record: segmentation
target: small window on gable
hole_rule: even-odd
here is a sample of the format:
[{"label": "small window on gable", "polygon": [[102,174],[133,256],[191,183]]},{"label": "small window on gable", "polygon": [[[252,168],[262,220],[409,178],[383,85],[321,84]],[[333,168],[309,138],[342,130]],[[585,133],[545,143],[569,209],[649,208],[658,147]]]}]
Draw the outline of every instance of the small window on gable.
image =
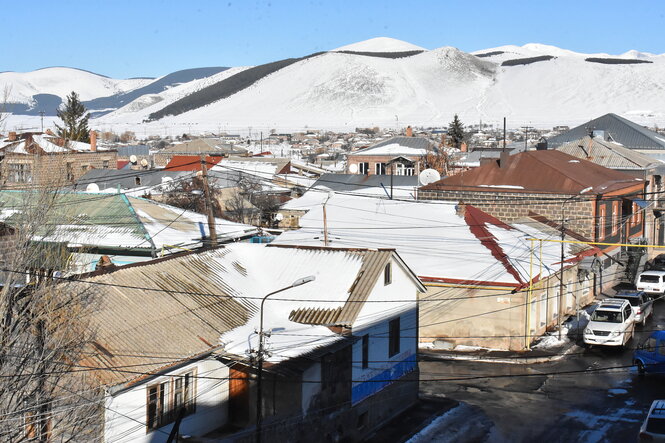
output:
[{"label": "small window on gable", "polygon": [[135,184],[138,185],[136,186],[141,185],[141,178],[138,176],[136,176],[135,179]]},{"label": "small window on gable", "polygon": [[388,285],[392,283],[392,273],[391,262],[387,263],[384,269],[384,285]]}]

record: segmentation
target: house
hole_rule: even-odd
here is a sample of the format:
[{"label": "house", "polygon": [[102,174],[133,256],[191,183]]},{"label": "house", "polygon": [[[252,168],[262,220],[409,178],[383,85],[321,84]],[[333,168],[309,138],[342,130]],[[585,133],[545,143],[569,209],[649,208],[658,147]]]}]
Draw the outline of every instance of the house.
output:
[{"label": "house", "polygon": [[[603,135],[594,137],[588,136],[559,146],[555,149],[578,158],[587,160],[610,169],[616,170],[644,180],[647,184],[645,199],[647,206],[645,210],[645,236],[649,244],[665,245],[665,219],[662,215],[665,208],[665,200],[662,196],[664,190],[663,181],[663,175],[665,175],[665,164],[651,156],[609,140]],[[651,251],[657,254],[657,249]]]},{"label": "house", "polygon": [[[91,193],[61,192],[54,195],[53,208],[49,213],[50,220],[33,240],[63,244],[71,255],[70,261],[78,272],[93,271],[103,258],[115,266],[149,260],[181,251],[202,248],[208,227],[206,215],[184,210],[143,198],[132,197],[118,193]],[[0,218],[4,224],[20,228],[24,214],[21,208],[30,206],[40,197],[35,193],[24,191],[0,191]],[[253,226],[236,223],[222,219],[216,219],[216,229],[219,243],[227,243],[249,238],[257,234],[259,230]]]},{"label": "house", "polygon": [[36,185],[43,186],[51,186],[55,188],[69,185],[92,169],[115,169],[117,164],[117,151],[97,149],[96,133],[91,130],[91,143],[72,141],[65,142],[57,137],[46,133],[29,133],[17,134],[11,131],[8,137],[0,142],[0,177],[5,188],[23,188]]},{"label": "house", "polygon": [[175,155],[180,155],[199,156],[203,154],[208,156],[219,157],[227,157],[233,155],[239,156],[247,154],[247,150],[236,146],[232,144],[228,144],[219,139],[211,138],[200,138],[183,143],[176,144],[166,148],[154,154],[153,158],[155,166],[159,167],[163,167],[167,165]]},{"label": "house", "polygon": [[[418,175],[421,170],[425,169],[425,156],[435,150],[430,141],[426,138],[397,136],[381,141],[363,149],[347,154],[347,168],[349,173],[367,175],[390,175],[392,170],[393,175]],[[388,164],[393,163],[392,169]]]},{"label": "house", "polygon": [[[646,183],[644,179],[606,168],[584,159],[580,159],[556,150],[526,151],[512,156],[504,155],[496,160],[464,173],[449,177],[419,188],[418,199],[460,201],[472,205],[505,222],[509,223],[520,218],[540,216],[541,220],[562,229],[562,219],[565,226],[588,240],[608,244],[602,247],[605,257],[603,264],[605,270],[619,278],[626,269],[627,262],[619,256],[623,249],[613,244],[625,244],[643,241],[646,215],[644,197]],[[609,286],[613,282],[608,279],[604,282]]]},{"label": "house", "polygon": [[[104,441],[164,442],[178,421],[180,434],[207,441],[254,441],[257,432],[256,407],[261,404],[261,428],[264,441],[359,441],[418,400],[417,335],[417,293],[425,289],[393,249],[336,249],[235,244],[195,254],[191,253],[123,267],[109,273],[95,273],[83,278],[77,284],[97,287],[99,307],[92,313],[91,326],[97,332],[87,357],[79,364],[91,369],[106,394],[103,413]],[[261,398],[257,404],[258,329],[265,330]],[[293,286],[297,279],[311,275],[316,279],[300,286]]]},{"label": "house", "polygon": [[590,135],[594,137],[601,136],[607,140],[616,142],[627,148],[653,157],[659,160],[665,160],[665,136],[635,123],[614,113],[609,113],[582,124],[563,133],[547,139],[548,148],[557,148],[562,145],[576,141]]},{"label": "house", "polygon": [[328,246],[340,248],[393,247],[420,278],[427,290],[420,298],[419,332],[421,347],[434,348],[469,346],[510,350],[527,350],[534,341],[548,330],[556,327],[563,318],[590,303],[598,292],[600,279],[579,264],[598,250],[587,246],[577,234],[566,228],[566,243],[563,252],[560,244],[548,240],[561,237],[558,231],[537,219],[528,216],[507,224],[473,206],[443,201],[413,201],[381,199],[369,196],[335,194],[327,198],[325,216],[322,201],[309,200],[310,206],[305,215],[300,217],[300,229],[283,232],[272,244],[284,245]]}]

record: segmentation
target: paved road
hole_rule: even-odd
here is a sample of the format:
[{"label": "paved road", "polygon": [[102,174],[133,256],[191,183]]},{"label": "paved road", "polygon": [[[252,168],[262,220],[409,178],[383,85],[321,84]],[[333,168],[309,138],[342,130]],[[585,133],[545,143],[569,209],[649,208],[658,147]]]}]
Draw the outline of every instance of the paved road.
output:
[{"label": "paved road", "polygon": [[[575,371],[626,366],[632,364],[632,349],[619,350],[595,348],[590,349],[574,348],[571,354],[556,362],[528,365],[483,363],[464,361],[424,361],[420,363],[422,393],[426,395],[444,396],[473,405],[472,412],[466,419],[485,424],[484,437],[479,440],[476,434],[471,438],[459,435],[449,441],[492,441],[525,442],[529,441],[594,442],[606,441],[615,442],[636,441],[638,430],[652,400],[665,397],[665,377],[657,376],[638,377],[634,368],[582,373]],[[665,301],[656,303],[654,315],[643,328],[637,327],[637,337],[627,346],[635,347],[654,329],[665,329]],[[453,381],[426,381],[429,379],[458,379]]]}]

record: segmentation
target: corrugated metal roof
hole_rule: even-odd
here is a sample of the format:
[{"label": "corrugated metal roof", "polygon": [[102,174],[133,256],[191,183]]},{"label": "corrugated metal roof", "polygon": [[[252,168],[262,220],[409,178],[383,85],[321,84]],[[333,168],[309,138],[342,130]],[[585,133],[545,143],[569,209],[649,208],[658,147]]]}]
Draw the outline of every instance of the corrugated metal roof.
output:
[{"label": "corrugated metal roof", "polygon": [[[94,373],[102,384],[114,386],[130,382],[216,348],[239,360],[245,359],[249,338],[255,338],[258,325],[258,309],[262,296],[278,288],[288,286],[294,275],[319,274],[311,284],[290,288],[288,294],[272,297],[269,308],[265,310],[264,330],[286,325],[286,336],[275,332],[270,337],[270,344],[282,349],[272,362],[280,362],[310,353],[315,349],[331,345],[344,337],[320,325],[351,324],[367,299],[387,261],[395,253],[391,250],[344,249],[234,244],[228,247],[120,268],[111,273],[89,277],[83,282],[70,283],[88,290],[92,282],[98,304],[91,314],[91,326],[97,333],[90,355],[81,364],[100,369]],[[306,329],[289,321],[313,325]],[[419,290],[425,290],[415,276]],[[126,372],[112,368],[130,368]]]},{"label": "corrugated metal roof", "polygon": [[130,157],[131,155],[142,156],[149,156],[149,147],[146,145],[129,145],[127,146],[121,146],[116,148],[118,157]]},{"label": "corrugated metal roof", "polygon": [[136,171],[104,169],[92,169],[78,180],[74,186],[75,189],[84,190],[91,183],[97,184],[100,190],[120,187],[122,189],[130,189],[149,186],[155,186],[163,183],[163,179],[168,178],[173,180],[190,175],[194,175],[189,171],[174,171],[159,169],[155,169]]},{"label": "corrugated metal roof", "polygon": [[361,191],[366,188],[379,187],[384,186],[389,187],[392,179],[393,186],[402,186],[415,187],[419,185],[417,176],[411,176],[393,175],[392,178],[388,175],[341,174],[337,174],[325,173],[312,186],[314,187],[323,186],[329,189],[340,192],[353,191]]},{"label": "corrugated metal roof", "polygon": [[184,143],[171,146],[160,151],[161,153],[192,154],[199,154],[203,153],[210,154],[242,154],[247,152],[245,149],[237,147],[233,145],[224,143],[218,139],[206,139],[200,138]]},{"label": "corrugated metal roof", "polygon": [[567,154],[556,150],[528,151],[506,157],[508,164],[501,165],[499,161],[492,161],[464,173],[457,174],[420,188],[422,190],[471,190],[489,192],[538,192],[576,194],[588,187],[593,187],[591,193],[602,194],[616,190],[631,187],[641,182],[634,177]]},{"label": "corrugated metal roof", "polygon": [[630,149],[659,150],[665,149],[665,136],[652,131],[618,115],[611,113],[602,116],[585,123],[566,132],[548,139],[548,146],[555,148],[564,144],[578,140],[588,135],[590,131],[597,130],[605,131],[613,140]]},{"label": "corrugated metal roof", "polygon": [[635,170],[644,170],[654,168],[662,164],[662,163],[648,156],[627,148],[621,145],[603,139],[598,137],[591,137],[587,136],[581,139],[559,146],[557,150],[579,158],[585,159],[602,166],[612,169]]}]

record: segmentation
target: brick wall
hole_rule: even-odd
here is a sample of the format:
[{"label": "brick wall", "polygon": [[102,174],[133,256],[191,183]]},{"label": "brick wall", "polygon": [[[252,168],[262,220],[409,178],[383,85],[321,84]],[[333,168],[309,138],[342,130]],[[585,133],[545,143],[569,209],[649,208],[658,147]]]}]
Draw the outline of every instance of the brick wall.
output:
[{"label": "brick wall", "polygon": [[[0,166],[0,174],[4,188],[20,188],[30,185],[52,186],[56,187],[67,186],[87,173],[90,169],[117,169],[117,151],[97,151],[95,152],[85,152],[39,155],[29,155],[10,153],[6,155]],[[17,164],[27,165],[29,171],[30,181],[17,181],[15,174],[12,174],[12,166]]]},{"label": "brick wall", "polygon": [[[572,195],[560,194],[554,194],[503,192],[453,191],[428,191],[418,190],[418,199],[425,200],[443,200],[457,202],[461,201],[474,206],[505,222],[510,223],[520,218],[528,217],[530,210],[559,224],[562,217],[562,199],[570,197]],[[574,199],[565,203],[565,209],[566,227],[590,239],[594,237],[593,209],[595,202],[591,200],[580,201]]]}]

